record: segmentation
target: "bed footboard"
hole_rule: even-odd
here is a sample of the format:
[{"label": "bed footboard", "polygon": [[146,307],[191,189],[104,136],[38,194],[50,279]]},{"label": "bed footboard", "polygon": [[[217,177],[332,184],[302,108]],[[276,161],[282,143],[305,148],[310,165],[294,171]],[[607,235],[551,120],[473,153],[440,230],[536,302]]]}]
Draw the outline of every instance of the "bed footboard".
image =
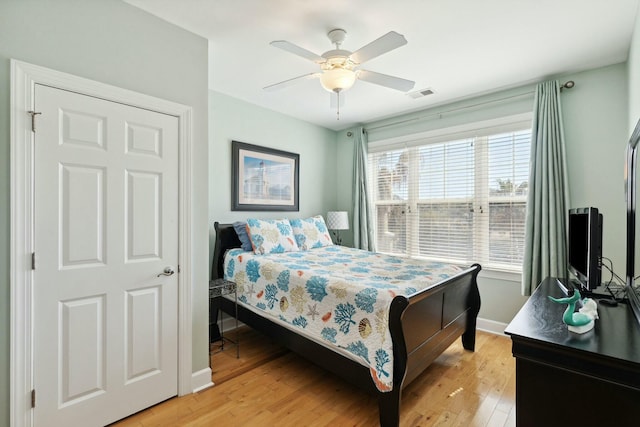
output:
[{"label": "bed footboard", "polygon": [[401,391],[422,372],[461,335],[464,349],[473,351],[475,347],[476,321],[480,306],[480,297],[477,285],[477,276],[481,268],[477,263],[473,266],[448,280],[409,298],[398,296],[392,302],[389,318],[389,325],[394,347],[394,387],[392,392],[381,394],[379,398],[380,422],[382,426],[399,426]]},{"label": "bed footboard", "polygon": [[[475,350],[476,322],[480,308],[480,294],[478,290],[477,278],[481,265],[475,264],[466,270],[433,287],[414,295],[410,299],[396,297],[399,301],[392,305],[392,311],[389,317],[389,326],[394,344],[394,360],[405,361],[405,376],[400,376],[403,380],[403,386],[407,385],[461,335],[464,349]],[[404,342],[402,346],[395,345],[398,342]],[[396,368],[402,370],[402,365]]]}]

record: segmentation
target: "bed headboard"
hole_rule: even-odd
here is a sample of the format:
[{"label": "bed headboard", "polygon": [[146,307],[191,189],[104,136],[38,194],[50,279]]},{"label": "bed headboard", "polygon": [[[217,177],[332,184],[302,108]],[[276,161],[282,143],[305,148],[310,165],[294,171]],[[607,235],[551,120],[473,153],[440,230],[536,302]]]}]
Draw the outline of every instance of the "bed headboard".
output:
[{"label": "bed headboard", "polygon": [[224,274],[224,255],[228,249],[241,247],[241,243],[232,224],[221,224],[215,221],[214,228],[216,233],[212,269],[212,279],[223,278]]}]

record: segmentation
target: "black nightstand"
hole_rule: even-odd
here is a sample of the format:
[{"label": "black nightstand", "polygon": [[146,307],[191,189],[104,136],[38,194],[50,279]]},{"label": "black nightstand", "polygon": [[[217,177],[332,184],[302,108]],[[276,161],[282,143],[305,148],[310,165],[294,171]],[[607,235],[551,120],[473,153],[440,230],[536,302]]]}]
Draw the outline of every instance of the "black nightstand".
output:
[{"label": "black nightstand", "polygon": [[[226,338],[229,342],[235,344],[236,348],[237,358],[239,358],[239,344],[238,321],[237,294],[237,288],[236,283],[222,279],[216,279],[209,282],[209,301],[210,307],[213,300],[218,297],[233,294],[235,298],[234,304],[235,308],[235,318],[236,338],[233,340]],[[224,318],[221,310],[218,310],[220,319],[220,327],[221,351],[224,350],[224,344],[225,340],[224,335]],[[218,320],[209,318],[210,325]],[[211,336],[209,342],[211,343]]]}]

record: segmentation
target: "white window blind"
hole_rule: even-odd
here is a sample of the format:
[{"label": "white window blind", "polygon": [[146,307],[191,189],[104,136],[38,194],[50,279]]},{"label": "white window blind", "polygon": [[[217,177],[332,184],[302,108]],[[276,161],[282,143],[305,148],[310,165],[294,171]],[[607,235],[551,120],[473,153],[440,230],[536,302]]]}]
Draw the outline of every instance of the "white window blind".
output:
[{"label": "white window blind", "polygon": [[483,130],[479,136],[469,136],[448,140],[439,135],[436,142],[426,140],[421,144],[414,139],[409,146],[402,147],[402,142],[397,142],[393,148],[386,144],[382,150],[369,154],[370,176],[374,200],[376,220],[375,235],[378,251],[464,264],[479,262],[486,268],[513,271],[521,271],[524,246],[524,226],[528,185],[531,130],[529,121],[514,128],[513,124]]}]

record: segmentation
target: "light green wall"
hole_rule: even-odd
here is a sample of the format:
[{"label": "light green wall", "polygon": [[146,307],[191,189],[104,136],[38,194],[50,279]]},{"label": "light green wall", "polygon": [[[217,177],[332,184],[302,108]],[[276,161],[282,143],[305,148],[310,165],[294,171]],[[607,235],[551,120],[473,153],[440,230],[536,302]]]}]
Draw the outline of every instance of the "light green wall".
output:
[{"label": "light green wall", "polygon": [[[613,269],[620,277],[624,277],[626,271],[625,264],[626,208],[624,192],[624,173],[626,144],[629,138],[628,127],[628,89],[625,64],[619,64],[568,76],[566,80],[573,80],[577,83],[573,89],[563,92],[562,99],[570,193],[570,208],[593,206],[598,208],[603,215],[603,256],[613,260]],[[610,279],[609,271],[603,268],[603,279]]]},{"label": "light green wall", "polygon": [[[617,243],[624,242],[624,207],[623,184],[624,147],[627,136],[627,84],[625,63],[612,66],[559,77],[560,81],[574,80],[577,84],[573,89],[564,91],[562,97],[564,118],[571,207],[596,206],[604,213],[604,256],[612,258],[616,272],[624,274],[624,246]],[[366,124],[365,128],[374,130],[369,132],[369,142],[477,121],[532,111],[534,84],[504,91]],[[520,281],[502,280],[487,277],[482,271],[479,282],[482,299],[481,318],[508,324],[527,299],[520,294]],[[352,140],[343,131],[338,134],[338,152],[342,155],[340,177],[351,176]],[[340,208],[351,210],[351,189],[340,186],[338,190],[337,198]],[[380,127],[393,122],[403,122],[399,125]],[[492,101],[502,98],[507,100],[499,102]]]},{"label": "light green wall", "polygon": [[9,60],[12,58],[188,105],[193,107],[193,136],[194,146],[193,179],[196,184],[192,219],[194,228],[192,268],[194,272],[194,327],[193,366],[194,372],[208,367],[207,338],[207,301],[208,258],[207,233],[207,107],[207,87],[208,49],[206,40],[159,19],[121,1],[107,0],[59,0],[55,1],[17,0],[0,0],[0,237],[0,364],[0,426],[8,426],[9,418],[9,229],[9,146],[9,103],[10,89]]},{"label": "light green wall", "polygon": [[[242,101],[214,91],[209,91],[210,138],[209,159],[210,168],[209,190],[210,259],[213,255],[214,233],[213,222],[231,222],[251,217],[266,218],[287,218],[306,217],[318,214],[326,215],[327,211],[336,208],[336,188],[345,186],[336,179],[337,166],[336,161],[336,132]],[[300,212],[249,212],[231,211],[231,144],[232,140],[268,147],[300,154],[299,197]]]}]

